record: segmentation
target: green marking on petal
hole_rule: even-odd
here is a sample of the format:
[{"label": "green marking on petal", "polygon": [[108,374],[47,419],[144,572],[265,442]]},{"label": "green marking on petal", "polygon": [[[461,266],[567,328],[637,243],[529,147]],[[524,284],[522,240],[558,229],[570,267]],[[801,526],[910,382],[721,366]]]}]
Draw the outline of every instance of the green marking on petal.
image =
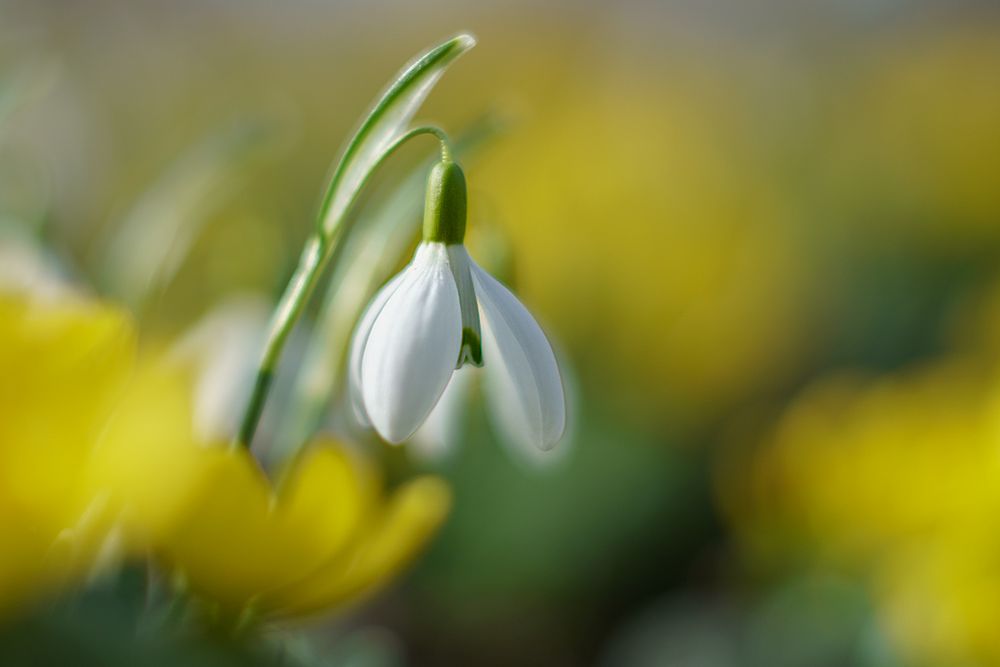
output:
[{"label": "green marking on petal", "polygon": [[469,327],[463,327],[461,348],[458,363],[456,368],[460,368],[466,364],[470,364],[479,367],[483,366],[481,337],[475,330]]}]

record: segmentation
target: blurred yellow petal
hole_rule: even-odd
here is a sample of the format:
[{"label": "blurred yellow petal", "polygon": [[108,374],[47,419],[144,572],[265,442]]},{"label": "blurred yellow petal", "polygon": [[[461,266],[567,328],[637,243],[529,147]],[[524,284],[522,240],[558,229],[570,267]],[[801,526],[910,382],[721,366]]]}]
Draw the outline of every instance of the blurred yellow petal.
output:
[{"label": "blurred yellow petal", "polygon": [[288,518],[303,532],[313,530],[320,524],[328,534],[333,554],[342,550],[371,513],[378,489],[376,474],[360,458],[354,457],[345,449],[330,442],[318,442],[307,449],[300,464],[292,468],[289,475],[279,483],[278,496]]},{"label": "blurred yellow petal", "polygon": [[108,495],[120,514],[119,519],[125,524],[130,547],[141,550],[170,527],[193,500],[194,489],[198,487],[202,461],[201,448],[194,443],[192,427],[191,376],[185,369],[154,361],[147,361],[140,365],[96,444],[90,460],[87,479],[92,495]]},{"label": "blurred yellow petal", "polygon": [[0,492],[10,500],[23,499],[37,511],[55,510],[57,522],[80,513],[80,506],[54,502],[41,506],[32,501],[38,498],[64,499],[79,492],[79,472],[95,439],[119,397],[134,360],[135,342],[130,319],[120,310],[89,302],[74,300],[45,305],[11,297],[0,297],[0,372],[3,378],[0,388]]},{"label": "blurred yellow petal", "polygon": [[980,531],[975,534],[955,535],[944,541],[935,541],[914,549],[902,550],[880,564],[876,574],[877,597],[883,608],[886,627],[915,664],[955,665],[959,664],[1000,665],[1000,638],[996,620],[1000,614],[1000,545],[995,531]]},{"label": "blurred yellow petal", "polygon": [[1000,373],[981,358],[955,356],[888,376],[868,379],[841,374],[817,382],[794,401],[756,453],[743,493],[731,493],[724,501],[751,551],[764,547],[771,559],[810,557],[822,567],[847,568],[871,582],[885,625],[903,652],[921,664],[999,664],[1000,638],[995,621],[1000,613],[1000,542],[996,517],[1000,515]]},{"label": "blurred yellow petal", "polygon": [[92,495],[83,475],[90,451],[122,391],[134,358],[135,342],[129,317],[117,309],[77,299],[39,302],[7,294],[0,296],[0,431],[0,528],[5,536],[0,563],[0,612],[26,601],[28,597],[81,577],[97,566],[113,532],[114,511],[106,495]]},{"label": "blurred yellow petal", "polygon": [[789,530],[815,545],[828,557],[841,562],[862,563],[888,545],[953,524],[956,518],[980,513],[978,507],[993,506],[993,481],[1000,473],[1000,458],[994,454],[994,428],[989,410],[994,378],[975,364],[944,362],[894,377],[866,381],[838,375],[815,384],[790,407],[756,459],[751,499],[730,499],[729,507],[755,530]]},{"label": "blurred yellow petal", "polygon": [[267,606],[276,609],[279,615],[299,615],[317,612],[371,593],[388,582],[421,551],[443,522],[450,508],[451,496],[447,485],[437,478],[425,477],[410,482],[399,489],[366,528],[348,552],[328,562],[305,580],[276,592],[267,599]]},{"label": "blurred yellow petal", "polygon": [[166,559],[182,573],[193,589],[229,608],[238,609],[260,595],[303,578],[343,548],[368,509],[371,484],[346,452],[328,447],[312,447],[302,456],[275,494],[253,458],[244,450],[201,450],[201,477],[188,511],[167,537],[163,549]]}]

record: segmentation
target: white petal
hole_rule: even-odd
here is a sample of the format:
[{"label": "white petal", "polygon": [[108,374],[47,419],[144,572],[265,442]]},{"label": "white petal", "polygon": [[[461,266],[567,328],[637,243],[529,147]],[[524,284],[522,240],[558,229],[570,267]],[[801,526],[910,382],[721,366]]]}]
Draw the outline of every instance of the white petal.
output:
[{"label": "white petal", "polygon": [[473,262],[472,274],[483,317],[483,356],[486,369],[485,385],[494,420],[505,436],[518,445],[549,449],[561,438],[566,425],[566,408],[564,390],[552,347],[534,318],[512,293]]},{"label": "white petal", "polygon": [[361,388],[362,357],[376,319],[383,309],[388,300],[400,285],[412,265],[408,265],[405,269],[395,276],[380,290],[375,295],[359,321],[352,338],[349,350],[348,373],[348,390],[353,413],[359,425],[364,428],[369,427],[371,423],[364,406]]},{"label": "white petal", "polygon": [[553,345],[565,394],[566,414],[566,426],[557,446],[549,449],[540,449],[526,442],[515,440],[512,436],[510,429],[506,429],[500,421],[494,401],[490,401],[487,413],[490,423],[498,435],[499,444],[504,447],[514,461],[536,474],[554,472],[566,464],[574,449],[574,442],[577,423],[576,416],[579,402],[578,384],[574,376],[572,366],[565,363],[566,359],[559,349],[558,342]]},{"label": "white petal", "polygon": [[443,392],[454,370],[461,343],[461,317],[457,287],[451,274],[444,245],[424,242],[418,249],[417,255],[375,319],[362,355],[361,386],[365,409],[373,425],[383,438],[397,444],[409,438],[428,416]]}]

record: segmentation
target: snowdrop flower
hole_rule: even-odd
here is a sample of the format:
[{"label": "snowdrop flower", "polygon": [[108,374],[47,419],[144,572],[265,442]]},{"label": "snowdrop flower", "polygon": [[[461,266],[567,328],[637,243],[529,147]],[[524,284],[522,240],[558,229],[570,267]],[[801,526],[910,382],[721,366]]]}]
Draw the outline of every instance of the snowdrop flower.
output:
[{"label": "snowdrop flower", "polygon": [[411,263],[376,294],[358,323],[351,345],[349,383],[354,412],[363,425],[371,425],[386,440],[394,444],[409,439],[430,415],[458,369],[467,364],[482,367],[495,391],[489,392],[493,413],[504,423],[507,432],[522,443],[546,450],[556,445],[566,425],[566,407],[562,381],[552,348],[536,321],[514,295],[473,261],[464,246],[466,219],[466,184],[462,169],[447,157],[433,167],[428,182],[422,241]]}]

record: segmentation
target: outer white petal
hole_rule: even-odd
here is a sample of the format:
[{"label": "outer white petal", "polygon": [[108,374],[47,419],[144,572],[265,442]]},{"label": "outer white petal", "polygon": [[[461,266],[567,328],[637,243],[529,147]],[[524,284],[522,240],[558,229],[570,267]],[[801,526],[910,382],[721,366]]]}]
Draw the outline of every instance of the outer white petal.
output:
[{"label": "outer white petal", "polygon": [[505,429],[492,402],[487,412],[491,424],[498,434],[499,442],[516,462],[526,467],[535,473],[553,472],[566,464],[575,449],[575,433],[577,425],[579,398],[578,382],[575,377],[572,365],[566,364],[566,357],[562,354],[557,341],[552,341],[565,394],[566,412],[566,425],[557,447],[544,450],[512,439],[509,429]]},{"label": "outer white petal", "polygon": [[473,262],[472,275],[483,318],[483,351],[487,397],[497,426],[513,443],[545,450],[552,448],[564,433],[566,422],[566,404],[564,390],[553,350],[541,329],[529,312],[509,290]]},{"label": "outer white petal", "polygon": [[348,368],[348,390],[353,413],[359,425],[364,428],[369,427],[371,423],[364,406],[361,388],[362,362],[363,354],[376,319],[383,309],[388,300],[402,283],[408,272],[412,267],[412,263],[389,281],[382,289],[377,292],[363,314],[355,330],[349,347]]},{"label": "outer white petal", "polygon": [[399,284],[376,316],[362,354],[360,382],[365,409],[374,427],[385,440],[396,444],[410,437],[428,416],[440,397],[453,373],[461,345],[461,317],[458,293],[443,244],[425,242],[419,248],[412,264],[405,271]]}]

